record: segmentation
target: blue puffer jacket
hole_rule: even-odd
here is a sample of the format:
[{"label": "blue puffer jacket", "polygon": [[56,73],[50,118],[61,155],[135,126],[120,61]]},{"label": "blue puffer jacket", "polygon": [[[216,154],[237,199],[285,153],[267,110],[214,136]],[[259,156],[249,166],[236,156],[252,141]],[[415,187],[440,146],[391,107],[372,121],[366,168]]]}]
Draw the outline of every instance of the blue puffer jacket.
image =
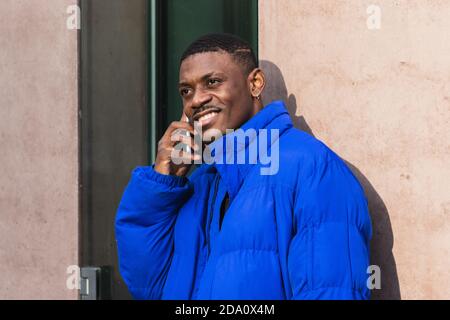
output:
[{"label": "blue puffer jacket", "polygon": [[[370,292],[366,285],[369,262],[369,244],[372,232],[366,197],[360,184],[344,162],[322,142],[294,127],[282,101],[273,101],[243,125],[241,129],[279,129],[279,138],[275,142],[279,148],[279,170],[275,175],[261,175],[259,168],[263,164],[202,164],[187,178],[159,174],[150,167],[139,167],[135,169],[121,201],[116,218],[116,235],[118,247],[120,271],[133,297],[140,299],[369,299]],[[220,226],[220,210],[226,191],[229,195],[230,204]]]}]

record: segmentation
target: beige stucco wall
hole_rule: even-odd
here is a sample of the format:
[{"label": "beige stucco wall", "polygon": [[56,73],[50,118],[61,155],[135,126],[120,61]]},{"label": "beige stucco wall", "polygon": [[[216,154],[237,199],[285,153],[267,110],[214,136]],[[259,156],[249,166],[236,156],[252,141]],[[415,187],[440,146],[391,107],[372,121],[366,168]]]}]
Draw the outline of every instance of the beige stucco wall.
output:
[{"label": "beige stucco wall", "polygon": [[66,0],[0,0],[0,202],[0,299],[69,299],[77,297],[77,292],[66,288],[66,267],[78,264],[78,140],[77,117],[78,112],[77,71],[77,31],[66,29],[67,6],[77,2]]},{"label": "beige stucco wall", "polygon": [[[360,179],[368,195],[374,228],[374,237],[372,243],[372,263],[381,266],[382,290],[373,292],[373,298],[432,299],[450,299],[450,165],[450,1],[390,0],[367,1],[293,0],[265,0],[259,2],[259,50],[263,65],[271,82],[264,99],[283,98],[287,100],[297,126],[313,133],[346,160]],[[381,7],[381,30],[369,30],[366,23],[368,16],[366,9],[373,2]]]}]

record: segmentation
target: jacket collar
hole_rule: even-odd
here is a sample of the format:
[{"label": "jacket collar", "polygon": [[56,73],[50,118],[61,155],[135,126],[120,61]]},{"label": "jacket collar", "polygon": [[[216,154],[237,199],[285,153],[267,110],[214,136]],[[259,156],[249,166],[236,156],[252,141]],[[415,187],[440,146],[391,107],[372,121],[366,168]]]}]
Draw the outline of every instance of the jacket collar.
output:
[{"label": "jacket collar", "polygon": [[[288,129],[293,127],[291,119],[283,101],[277,100],[267,105],[254,116],[241,126],[242,130],[254,129],[256,132],[258,138],[260,129],[265,129],[269,131],[272,129],[278,129],[279,137]],[[224,160],[223,163],[203,164],[212,167],[210,169],[218,172],[225,185],[231,200],[235,197],[242,185],[248,173],[255,164],[244,163],[246,164],[236,164],[238,163],[228,164]],[[222,159],[232,157],[237,160],[237,154],[243,152],[247,152],[249,146],[252,142],[247,139],[245,139],[245,144],[239,145],[231,149],[226,148],[226,141],[235,141],[228,138],[236,135],[236,131],[223,136],[209,145],[215,158],[220,155],[215,150],[223,150],[223,155]],[[222,144],[222,148],[217,147]],[[269,144],[273,145],[274,141]],[[256,142],[254,139],[251,141]]]}]

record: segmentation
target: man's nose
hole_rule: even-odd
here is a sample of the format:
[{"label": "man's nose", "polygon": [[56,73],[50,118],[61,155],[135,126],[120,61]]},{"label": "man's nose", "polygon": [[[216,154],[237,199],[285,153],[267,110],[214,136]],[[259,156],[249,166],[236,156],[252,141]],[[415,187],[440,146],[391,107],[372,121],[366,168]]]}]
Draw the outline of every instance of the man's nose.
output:
[{"label": "man's nose", "polygon": [[192,99],[192,103],[191,106],[193,110],[200,108],[211,101],[212,99],[212,97],[209,93],[202,90],[196,90]]}]

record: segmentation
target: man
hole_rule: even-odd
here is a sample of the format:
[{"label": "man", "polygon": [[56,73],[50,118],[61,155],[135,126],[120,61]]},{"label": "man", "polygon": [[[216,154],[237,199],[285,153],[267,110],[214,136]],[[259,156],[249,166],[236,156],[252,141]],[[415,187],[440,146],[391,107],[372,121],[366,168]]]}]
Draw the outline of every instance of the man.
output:
[{"label": "man", "polygon": [[[179,89],[183,104],[183,118],[171,124],[160,141],[154,166],[136,168],[121,200],[116,219],[116,232],[121,273],[132,295],[139,299],[367,299],[371,295],[366,285],[369,260],[369,243],[372,231],[365,195],[357,180],[342,160],[319,140],[294,128],[283,102],[277,100],[265,106],[260,101],[266,80],[249,45],[237,37],[225,34],[211,34],[198,39],[184,53],[181,60]],[[264,146],[262,134],[271,131],[268,145],[269,151],[276,155],[277,164],[264,173],[262,161],[232,162],[241,152],[250,157],[252,143]],[[223,141],[234,134],[228,130],[240,128],[239,132],[257,132],[233,149]],[[214,159],[225,160],[200,164],[190,177],[185,177],[194,162],[209,149]],[[179,151],[180,157],[193,161],[179,162],[174,159],[181,141],[197,152]],[[200,145],[193,139],[200,129],[204,142]],[[208,144],[217,131],[224,136]],[[192,133],[189,138],[182,131]],[[257,160],[264,158],[258,153]]]}]

